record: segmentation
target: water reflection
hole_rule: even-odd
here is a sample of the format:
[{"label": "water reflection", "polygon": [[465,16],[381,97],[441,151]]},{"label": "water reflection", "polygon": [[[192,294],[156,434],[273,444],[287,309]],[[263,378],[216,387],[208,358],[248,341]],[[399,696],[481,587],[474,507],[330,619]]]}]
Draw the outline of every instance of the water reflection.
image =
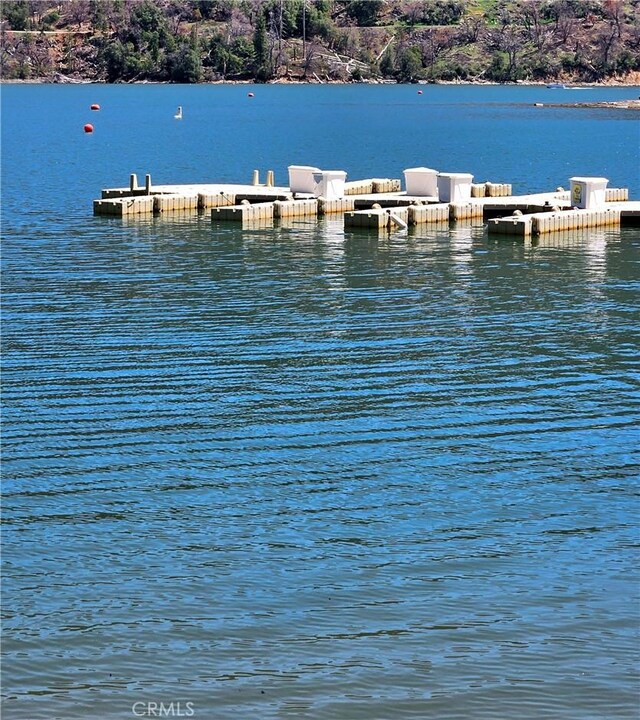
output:
[{"label": "water reflection", "polygon": [[607,269],[607,234],[605,230],[600,229],[588,234],[586,241],[586,257],[588,265],[590,277],[595,284],[603,283],[606,279]]}]

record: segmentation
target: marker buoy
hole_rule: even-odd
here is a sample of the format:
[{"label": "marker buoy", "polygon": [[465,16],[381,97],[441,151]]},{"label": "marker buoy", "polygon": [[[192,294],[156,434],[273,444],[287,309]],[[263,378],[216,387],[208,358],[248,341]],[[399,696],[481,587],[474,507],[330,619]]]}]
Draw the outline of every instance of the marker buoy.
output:
[{"label": "marker buoy", "polygon": [[250,92],[249,91],[248,96],[249,98],[253,98],[254,97],[254,93]]},{"label": "marker buoy", "polygon": [[90,107],[90,109],[95,111],[100,110],[100,105],[98,104],[92,104]]},{"label": "marker buoy", "polygon": [[88,123],[84,125],[84,132],[87,133],[92,133],[94,129],[93,125]]},{"label": "marker buoy", "polygon": [[417,94],[420,95],[424,94],[423,93],[422,89],[421,91],[420,89]]}]

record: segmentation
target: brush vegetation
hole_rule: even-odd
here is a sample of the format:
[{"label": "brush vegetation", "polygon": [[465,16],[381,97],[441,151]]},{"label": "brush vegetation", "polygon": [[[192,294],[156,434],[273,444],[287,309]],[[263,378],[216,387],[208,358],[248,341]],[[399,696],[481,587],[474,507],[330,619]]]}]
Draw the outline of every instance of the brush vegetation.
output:
[{"label": "brush vegetation", "polygon": [[482,82],[595,82],[636,79],[640,70],[640,0],[198,0],[68,0],[64,2],[5,0],[0,8],[2,24],[0,58],[3,80],[194,83],[234,81],[373,82]]}]

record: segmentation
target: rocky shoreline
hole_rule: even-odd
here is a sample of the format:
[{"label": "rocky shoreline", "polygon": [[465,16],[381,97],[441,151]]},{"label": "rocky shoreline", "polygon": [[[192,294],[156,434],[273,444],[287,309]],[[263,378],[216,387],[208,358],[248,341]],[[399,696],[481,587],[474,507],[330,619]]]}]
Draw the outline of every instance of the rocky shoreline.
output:
[{"label": "rocky shoreline", "polygon": [[640,99],[631,99],[629,100],[610,101],[590,102],[562,103],[539,103],[538,105],[546,107],[584,108],[593,108],[614,109],[631,110],[640,111]]},{"label": "rocky shoreline", "polygon": [[[532,81],[496,82],[482,79],[470,80],[454,80],[420,81],[408,84],[419,86],[446,85],[544,87],[555,85],[565,89],[576,89],[616,87],[638,88],[640,93],[640,72],[631,72],[626,75],[611,77],[598,82],[584,83],[566,79],[561,82],[552,78],[545,80]],[[53,75],[24,79],[11,79],[0,77],[0,84],[143,84],[171,84],[166,81],[125,81],[121,83],[108,83],[102,80],[96,80],[78,75],[67,75],[56,71]],[[293,84],[401,84],[389,79],[349,81],[333,80],[302,79],[286,77],[269,80],[266,84],[288,85]],[[636,109],[638,101],[634,99],[604,103],[545,103],[545,105],[578,106],[615,106]],[[244,80],[223,80],[195,83],[201,85],[234,85],[263,84],[253,79]]]}]

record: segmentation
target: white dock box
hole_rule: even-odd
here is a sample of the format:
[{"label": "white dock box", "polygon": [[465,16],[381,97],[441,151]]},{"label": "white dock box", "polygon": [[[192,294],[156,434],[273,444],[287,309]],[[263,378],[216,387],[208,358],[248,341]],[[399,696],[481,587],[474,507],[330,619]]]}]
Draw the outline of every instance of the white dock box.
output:
[{"label": "white dock box", "polygon": [[321,172],[319,168],[311,166],[306,166],[288,165],[289,183],[289,188],[292,193],[313,193],[314,189],[314,173]]},{"label": "white dock box", "polygon": [[438,197],[438,192],[437,178],[438,172],[433,169],[422,167],[412,168],[404,170],[406,194],[412,196],[417,196]]},{"label": "white dock box", "polygon": [[439,173],[437,178],[438,192],[440,202],[463,202],[471,199],[471,187],[473,179],[473,175],[466,173]]},{"label": "white dock box", "polygon": [[570,177],[571,195],[571,202],[573,206],[582,209],[589,209],[605,206],[605,191],[608,183],[608,179],[599,177]]},{"label": "white dock box", "polygon": [[315,197],[322,197],[328,200],[340,199],[344,197],[344,190],[347,173],[345,171],[329,170],[324,170],[313,173],[314,184],[313,193]]}]

